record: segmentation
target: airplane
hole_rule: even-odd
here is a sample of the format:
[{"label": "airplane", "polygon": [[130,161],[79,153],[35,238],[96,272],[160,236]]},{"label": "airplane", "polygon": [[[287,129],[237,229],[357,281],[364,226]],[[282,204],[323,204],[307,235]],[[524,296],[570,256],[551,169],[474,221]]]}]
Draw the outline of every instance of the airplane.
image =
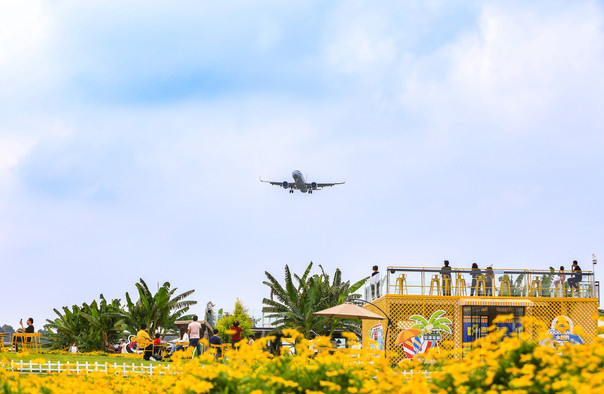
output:
[{"label": "airplane", "polygon": [[303,193],[313,194],[313,191],[320,190],[324,187],[330,187],[335,185],[344,184],[345,182],[328,183],[306,182],[300,170],[295,170],[291,173],[294,180],[293,183],[287,181],[279,182],[265,181],[261,177],[259,181],[282,187],[285,189],[289,189],[289,193],[294,193],[295,188]]}]

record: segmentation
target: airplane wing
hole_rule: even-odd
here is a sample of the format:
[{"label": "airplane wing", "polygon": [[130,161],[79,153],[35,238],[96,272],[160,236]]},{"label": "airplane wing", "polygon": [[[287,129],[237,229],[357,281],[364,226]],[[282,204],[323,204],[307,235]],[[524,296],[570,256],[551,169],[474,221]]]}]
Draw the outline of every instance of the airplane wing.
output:
[{"label": "airplane wing", "polygon": [[325,183],[317,183],[313,182],[311,183],[306,183],[306,186],[315,190],[325,187],[331,187],[337,185],[344,184],[345,182]]},{"label": "airplane wing", "polygon": [[317,187],[321,188],[324,187],[330,187],[336,185],[345,184],[345,182],[337,182],[335,183],[317,183]]},{"label": "airplane wing", "polygon": [[279,186],[285,188],[290,188],[297,189],[297,185],[295,183],[287,182],[288,181],[277,182],[264,180],[261,178],[260,177],[260,181],[266,183],[270,183],[268,184]]}]

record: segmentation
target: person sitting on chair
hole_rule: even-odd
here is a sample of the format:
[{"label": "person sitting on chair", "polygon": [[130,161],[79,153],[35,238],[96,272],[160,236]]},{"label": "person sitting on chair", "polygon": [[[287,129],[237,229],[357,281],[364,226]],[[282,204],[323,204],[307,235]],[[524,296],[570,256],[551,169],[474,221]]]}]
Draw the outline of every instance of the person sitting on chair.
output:
[{"label": "person sitting on chair", "polygon": [[[564,294],[564,281],[565,283],[563,272],[564,274],[564,266],[560,266],[559,272],[559,276],[553,280],[553,288],[556,289],[556,286],[559,284],[557,283],[561,283],[562,289],[562,294]],[[556,295],[557,297],[557,293],[556,291]]]},{"label": "person sitting on chair", "polygon": [[222,353],[221,340],[218,334],[219,330],[215,328],[213,330],[213,334],[210,338],[209,341],[210,345],[216,347],[215,358],[217,361],[221,356],[222,358]]},{"label": "person sitting on chair", "polygon": [[[33,324],[33,318],[29,317],[26,322],[27,326],[25,328],[22,322],[22,318],[20,321],[21,329],[17,329],[17,333],[22,333],[31,334],[35,333],[35,330]],[[19,351],[18,350],[18,342],[22,342],[23,338],[19,336],[15,338],[15,352]],[[29,342],[31,338],[27,338],[27,342]]]},{"label": "person sitting on chair", "polygon": [[[144,322],[141,326],[141,330],[137,334],[137,341],[139,345],[139,350],[142,350],[144,353],[143,358],[146,360],[157,361],[161,361],[161,356],[153,354],[153,345],[152,340],[147,332],[147,326]],[[140,347],[141,342],[145,343],[147,346],[142,349]]]},{"label": "person sitting on chair", "polygon": [[572,270],[574,274],[574,276],[567,281],[570,289],[571,291],[571,297],[575,289],[576,290],[579,296],[579,289],[580,291],[579,283],[581,282],[582,278],[582,272],[580,267],[578,264],[577,260],[574,260],[572,264]]}]

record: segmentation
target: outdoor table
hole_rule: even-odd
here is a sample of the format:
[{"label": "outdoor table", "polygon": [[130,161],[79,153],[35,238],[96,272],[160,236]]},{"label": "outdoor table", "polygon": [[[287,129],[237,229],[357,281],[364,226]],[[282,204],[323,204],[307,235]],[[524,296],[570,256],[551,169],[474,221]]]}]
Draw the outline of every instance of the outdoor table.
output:
[{"label": "outdoor table", "polygon": [[5,346],[4,346],[6,338],[7,338],[9,334],[3,332],[1,333],[0,334],[0,348],[3,352],[4,350]]}]

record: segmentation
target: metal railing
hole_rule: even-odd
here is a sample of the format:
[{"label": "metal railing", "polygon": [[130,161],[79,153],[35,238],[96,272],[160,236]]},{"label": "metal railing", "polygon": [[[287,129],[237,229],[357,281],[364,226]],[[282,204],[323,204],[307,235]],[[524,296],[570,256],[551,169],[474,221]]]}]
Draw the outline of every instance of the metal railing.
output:
[{"label": "metal railing", "polygon": [[380,276],[379,281],[375,279],[366,283],[365,288],[365,298],[371,300],[387,294],[438,296],[474,296],[497,297],[565,297],[598,298],[599,287],[594,280],[593,272],[589,271],[576,272],[568,271],[533,270],[525,269],[464,269],[454,268],[445,271],[440,268],[432,267],[411,267],[389,266],[385,274]]}]

